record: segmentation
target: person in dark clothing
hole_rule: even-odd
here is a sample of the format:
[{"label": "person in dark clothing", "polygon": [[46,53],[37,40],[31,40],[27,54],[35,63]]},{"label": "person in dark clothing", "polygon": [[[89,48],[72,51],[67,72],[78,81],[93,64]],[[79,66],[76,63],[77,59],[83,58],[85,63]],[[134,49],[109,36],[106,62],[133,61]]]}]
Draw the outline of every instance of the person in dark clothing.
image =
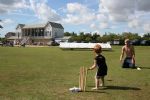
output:
[{"label": "person in dark clothing", "polygon": [[[97,43],[94,47],[93,51],[96,53],[96,57],[95,57],[93,65],[87,70],[92,70],[96,68],[97,66],[97,71],[95,77],[95,87],[91,89],[98,89],[99,87],[100,86],[104,86],[104,78],[107,74],[107,66],[105,57],[102,55],[101,56],[102,49],[100,45],[98,44]],[[101,84],[100,85],[100,80],[101,80]]]}]

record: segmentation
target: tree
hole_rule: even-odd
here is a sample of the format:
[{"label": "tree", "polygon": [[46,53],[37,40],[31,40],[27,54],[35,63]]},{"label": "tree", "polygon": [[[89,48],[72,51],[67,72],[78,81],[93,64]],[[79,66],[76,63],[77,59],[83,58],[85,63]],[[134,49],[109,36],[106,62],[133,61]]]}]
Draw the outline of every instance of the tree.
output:
[{"label": "tree", "polygon": [[71,36],[77,36],[77,35],[74,31],[73,33],[72,31]]},{"label": "tree", "polygon": [[150,33],[147,33],[143,35],[143,39],[146,40],[150,40]]},{"label": "tree", "polygon": [[1,26],[0,24],[0,28],[4,28]]},{"label": "tree", "polygon": [[96,38],[96,41],[100,43],[102,42],[102,40],[100,36]]},{"label": "tree", "polygon": [[[0,27],[1,28],[3,28],[1,24]],[[0,22],[2,21],[1,19]]]},{"label": "tree", "polygon": [[71,36],[71,33],[67,32],[66,33],[65,31],[64,36]]},{"label": "tree", "polygon": [[95,32],[92,36],[92,42],[96,42],[95,43],[99,41],[99,39],[96,39],[101,36],[96,33]]},{"label": "tree", "polygon": [[92,38],[90,37],[86,37],[85,40],[86,44],[87,43],[92,41]]},{"label": "tree", "polygon": [[124,39],[127,38],[131,40],[137,39],[141,39],[141,38],[138,34],[138,33],[125,32],[123,32],[122,35],[124,38]]},{"label": "tree", "polygon": [[109,41],[110,40],[108,35],[103,35],[101,39],[101,42],[105,43]]}]

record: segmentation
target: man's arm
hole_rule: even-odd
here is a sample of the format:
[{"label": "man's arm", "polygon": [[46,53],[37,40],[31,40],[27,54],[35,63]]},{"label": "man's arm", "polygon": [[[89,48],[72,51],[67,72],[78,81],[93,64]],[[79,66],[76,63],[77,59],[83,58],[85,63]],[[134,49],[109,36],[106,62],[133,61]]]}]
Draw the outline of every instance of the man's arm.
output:
[{"label": "man's arm", "polygon": [[123,45],[120,57],[120,58],[121,63],[124,56],[124,53],[125,47]]},{"label": "man's arm", "polygon": [[135,64],[135,50],[133,45],[132,48],[132,63]]},{"label": "man's arm", "polygon": [[135,58],[135,51],[134,46],[132,46],[133,55]]}]

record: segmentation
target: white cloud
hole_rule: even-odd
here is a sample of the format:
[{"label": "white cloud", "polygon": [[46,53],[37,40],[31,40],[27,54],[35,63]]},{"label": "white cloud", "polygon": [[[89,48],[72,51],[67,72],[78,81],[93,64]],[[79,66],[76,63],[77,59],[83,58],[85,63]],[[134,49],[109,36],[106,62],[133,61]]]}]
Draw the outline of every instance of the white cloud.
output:
[{"label": "white cloud", "polygon": [[112,21],[119,22],[123,22],[128,21],[128,16],[126,15],[114,13],[114,14],[109,15],[109,19]]},{"label": "white cloud", "polygon": [[108,29],[110,28],[108,23],[106,22],[102,22],[98,23],[93,23],[90,25],[90,29],[91,28],[95,30]]},{"label": "white cloud", "polygon": [[[114,22],[116,23],[120,23],[128,25],[128,27],[133,29],[134,31],[135,27],[138,31],[140,27],[142,31],[142,27],[140,26],[144,25],[143,29],[146,31],[149,31],[149,24],[147,24],[147,21],[150,20],[149,14],[150,12],[150,0],[98,0],[100,1],[99,6],[99,13],[106,16],[108,24],[109,23],[111,23],[112,26]],[[101,28],[106,25],[104,24],[106,23],[102,24],[101,23]]]},{"label": "white cloud", "polygon": [[102,13],[98,14],[97,15],[97,20],[103,22],[107,22],[108,20],[108,16],[107,16],[104,14],[100,14]]},{"label": "white cloud", "polygon": [[146,24],[144,24],[143,28],[145,32],[150,32],[150,24],[148,23]]},{"label": "white cloud", "polygon": [[90,28],[95,29],[93,30],[98,30],[100,28],[94,23],[93,22],[90,26]]},{"label": "white cloud", "polygon": [[[57,10],[52,8],[48,5],[49,1],[47,0],[0,0],[0,15],[6,13],[25,16],[32,16],[36,17],[41,20],[46,21],[61,21],[61,23],[71,25],[79,25],[76,27],[80,27],[82,24],[84,28],[88,26],[90,31],[98,30],[107,29],[109,28],[113,30],[117,29],[123,31],[125,29],[130,31],[134,30],[134,29],[138,31],[140,29],[145,31],[146,33],[150,29],[148,21],[150,20],[150,0],[94,0],[96,1],[94,2],[91,0],[86,0],[80,1],[84,4],[78,3],[67,3],[66,6],[60,6]],[[3,18],[3,23],[1,22],[2,24],[13,23],[13,21],[9,19],[5,20],[5,22]],[[99,5],[98,2],[98,1],[99,1]],[[53,4],[56,5],[58,4]],[[72,26],[75,27],[77,26]]]},{"label": "white cloud", "polygon": [[100,0],[100,6],[99,4],[100,13],[102,8],[102,13],[107,13],[110,19],[110,20],[115,21],[127,21],[128,17],[128,15],[133,14],[134,12],[135,7],[134,3],[135,5],[135,0],[110,0],[112,1],[108,0],[110,1],[106,0]]},{"label": "white cloud", "polygon": [[137,4],[137,10],[142,11],[149,12],[150,10],[150,0],[136,0]]},{"label": "white cloud", "polygon": [[24,0],[1,0],[0,3],[0,14],[6,13],[16,10],[21,9],[19,8],[23,9],[28,7],[27,2]]},{"label": "white cloud", "polygon": [[[132,19],[131,18],[130,16],[138,16],[142,14],[143,13],[142,11],[146,12],[150,12],[150,0],[100,0],[99,8],[99,12],[106,15],[106,13],[109,18],[109,20],[119,22],[124,22],[124,21],[126,22]],[[133,19],[135,18],[133,17],[132,17]]]},{"label": "white cloud", "polygon": [[138,19],[134,19],[130,21],[129,20],[128,26],[131,28],[138,28],[141,24],[139,20]]},{"label": "white cloud", "polygon": [[12,33],[12,29],[13,30],[15,29],[11,27],[14,27],[15,22],[11,19],[7,18],[8,19],[3,19],[0,23],[0,25],[4,26],[2,27],[4,28],[0,30],[0,33],[1,37],[4,37],[7,32],[11,31]]},{"label": "white cloud", "polygon": [[14,21],[10,19],[5,19],[1,21],[0,23],[3,27],[3,25],[8,25],[14,23]]},{"label": "white cloud", "polygon": [[81,4],[77,3],[68,3],[67,6],[66,11],[67,15],[66,13],[66,18],[63,19],[63,22],[67,23],[76,24],[86,24],[94,20],[96,17],[94,12],[92,12],[92,10]]},{"label": "white cloud", "polygon": [[33,10],[35,14],[39,19],[44,20],[56,21],[60,20],[60,16],[59,15],[54,9],[50,8],[47,4],[47,0],[37,0],[39,1],[33,0],[28,0],[30,1],[24,0],[1,0],[0,3],[0,14],[6,13],[17,14],[24,15],[28,15],[22,12],[19,11],[24,10],[31,10],[31,11]]},{"label": "white cloud", "polygon": [[70,13],[78,13],[80,11],[81,12],[85,12],[86,11],[86,7],[81,5],[82,4],[76,3],[68,3],[67,6],[67,11]]},{"label": "white cloud", "polygon": [[60,16],[59,15],[55,10],[51,8],[46,4],[47,0],[42,1],[42,0],[39,2],[35,2],[34,0],[30,0],[31,8],[39,19],[46,21],[49,21],[47,20],[52,21],[59,21],[60,20]]},{"label": "white cloud", "polygon": [[100,23],[100,29],[104,29],[109,28],[109,26],[107,22],[102,22],[104,23]]}]

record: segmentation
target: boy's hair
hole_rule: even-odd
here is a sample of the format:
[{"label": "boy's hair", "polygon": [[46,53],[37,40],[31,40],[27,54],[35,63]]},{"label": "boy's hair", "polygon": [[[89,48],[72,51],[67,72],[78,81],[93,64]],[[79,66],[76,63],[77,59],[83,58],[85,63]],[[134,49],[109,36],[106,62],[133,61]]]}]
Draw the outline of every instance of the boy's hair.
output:
[{"label": "boy's hair", "polygon": [[98,44],[96,44],[93,49],[95,52],[96,53],[101,53],[102,51],[102,47]]},{"label": "boy's hair", "polygon": [[125,45],[126,43],[130,43],[130,40],[129,39],[125,39],[124,43],[125,41]]}]

